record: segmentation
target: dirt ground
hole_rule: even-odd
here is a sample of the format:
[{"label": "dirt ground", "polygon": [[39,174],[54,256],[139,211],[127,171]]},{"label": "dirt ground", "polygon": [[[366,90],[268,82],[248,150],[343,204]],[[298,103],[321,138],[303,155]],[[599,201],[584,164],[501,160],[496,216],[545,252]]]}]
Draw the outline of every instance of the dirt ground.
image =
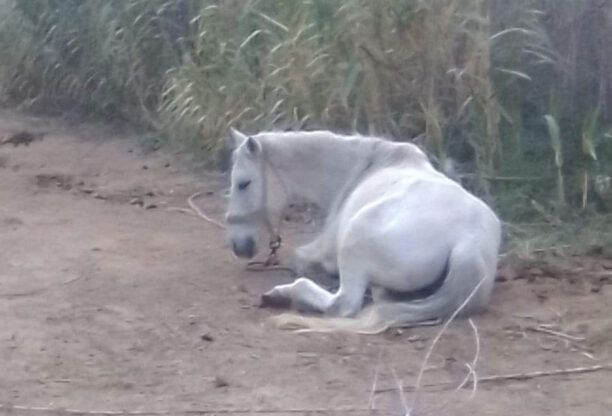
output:
[{"label": "dirt ground", "polygon": [[[159,151],[143,154],[136,139],[96,125],[69,125],[58,120],[31,117],[5,110],[0,111],[0,138],[24,129],[44,135],[27,146],[0,145],[0,414],[26,415],[124,411],[178,415],[235,413],[284,414],[401,414],[402,402],[396,385],[413,386],[425,354],[439,328],[404,329],[377,336],[351,336],[335,334],[297,334],[274,329],[266,319],[278,311],[258,308],[259,295],[272,285],[291,279],[286,272],[250,273],[225,247],[223,232],[198,218],[166,208],[185,207],[187,197],[198,190],[208,193],[197,202],[211,217],[223,218],[222,180],[207,175],[191,173],[172,155]],[[473,385],[455,392],[475,354],[474,334],[467,321],[453,323],[431,355],[414,415],[609,415],[612,404],[612,371],[606,370],[513,380],[490,381],[489,376],[596,366],[612,362],[612,261],[603,257],[552,257],[533,264],[508,264],[502,268],[489,312],[475,318],[480,341],[477,394],[470,400]],[[300,224],[292,225],[286,241],[299,238]],[[404,397],[409,405],[414,397],[409,390]],[[368,411],[372,396],[375,411]]]}]

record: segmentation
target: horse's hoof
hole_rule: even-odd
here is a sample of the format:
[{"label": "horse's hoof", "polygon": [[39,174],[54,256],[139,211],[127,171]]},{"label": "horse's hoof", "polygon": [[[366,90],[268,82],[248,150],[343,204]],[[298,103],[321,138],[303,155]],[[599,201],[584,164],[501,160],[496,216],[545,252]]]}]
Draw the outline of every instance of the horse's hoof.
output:
[{"label": "horse's hoof", "polygon": [[287,309],[291,307],[291,300],[283,296],[279,296],[278,294],[274,293],[274,289],[268,292],[267,292],[261,296],[261,300],[260,305],[261,308],[272,308]]}]

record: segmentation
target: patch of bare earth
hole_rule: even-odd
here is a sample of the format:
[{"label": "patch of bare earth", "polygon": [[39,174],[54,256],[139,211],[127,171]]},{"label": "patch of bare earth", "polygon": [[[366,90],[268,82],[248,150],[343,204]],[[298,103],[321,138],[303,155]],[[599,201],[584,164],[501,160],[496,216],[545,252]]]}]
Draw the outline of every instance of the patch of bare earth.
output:
[{"label": "patch of bare earth", "polygon": [[[211,217],[222,218],[221,180],[184,171],[172,156],[159,152],[144,157],[133,139],[93,126],[70,127],[60,122],[1,111],[0,132],[21,131],[44,132],[43,138],[22,146],[0,145],[0,413],[25,414],[52,413],[25,408],[44,407],[55,409],[154,411],[168,410],[177,415],[186,410],[218,412],[236,410],[286,414],[339,413],[369,413],[370,397],[381,414],[394,414],[402,408],[393,373],[408,387],[414,383],[426,350],[439,328],[408,329],[375,336],[318,335],[281,332],[265,323],[273,311],[258,308],[259,294],[273,285],[290,279],[285,272],[256,273],[244,271],[244,265],[233,259],[225,247],[223,232],[198,218],[166,208],[183,207],[188,196],[200,190],[206,194],[197,201]],[[431,356],[415,415],[608,415],[612,404],[612,371],[603,370],[515,380],[487,381],[488,376],[597,366],[612,361],[612,292],[609,259],[597,257],[549,260],[539,265],[503,267],[489,312],[474,319],[479,331],[481,349],[476,371],[481,380],[471,401],[471,383],[456,393],[452,391],[464,377],[475,351],[472,330],[465,320],[452,325]],[[298,237],[297,226],[292,226],[287,242]],[[408,391],[404,396],[409,404],[414,396]],[[372,395],[373,380],[379,393]]]}]

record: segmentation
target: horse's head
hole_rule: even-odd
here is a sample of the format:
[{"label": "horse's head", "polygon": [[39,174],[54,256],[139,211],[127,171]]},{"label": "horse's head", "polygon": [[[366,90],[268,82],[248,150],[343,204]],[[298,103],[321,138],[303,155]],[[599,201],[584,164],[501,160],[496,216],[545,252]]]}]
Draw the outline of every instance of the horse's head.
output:
[{"label": "horse's head", "polygon": [[233,251],[238,257],[251,258],[257,253],[258,237],[263,226],[267,224],[266,204],[267,200],[266,195],[267,190],[264,155],[261,143],[256,139],[245,135],[231,128],[226,142],[233,150],[233,154],[231,170],[231,186],[229,196],[229,202],[226,219],[229,241]]}]

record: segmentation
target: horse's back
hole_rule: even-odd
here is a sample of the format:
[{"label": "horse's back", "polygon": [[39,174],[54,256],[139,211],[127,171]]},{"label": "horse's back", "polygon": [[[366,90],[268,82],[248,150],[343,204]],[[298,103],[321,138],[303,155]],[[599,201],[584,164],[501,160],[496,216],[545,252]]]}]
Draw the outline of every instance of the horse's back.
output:
[{"label": "horse's back", "polygon": [[473,227],[482,221],[496,223],[498,219],[493,212],[485,203],[468,192],[458,184],[432,168],[423,170],[398,167],[389,167],[374,173],[364,179],[347,199],[342,214],[345,218],[362,215],[368,216],[369,223],[376,223],[376,228],[397,226],[400,219],[411,222],[415,221],[433,227],[437,224],[447,229],[451,226],[464,227]]}]

